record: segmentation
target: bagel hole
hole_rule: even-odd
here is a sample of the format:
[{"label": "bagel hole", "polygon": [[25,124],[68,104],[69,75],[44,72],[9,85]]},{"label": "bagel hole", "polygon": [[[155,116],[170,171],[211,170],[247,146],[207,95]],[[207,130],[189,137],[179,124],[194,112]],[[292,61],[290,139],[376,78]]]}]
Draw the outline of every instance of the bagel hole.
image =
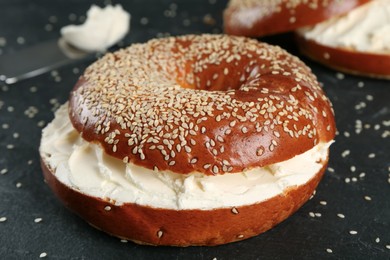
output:
[{"label": "bagel hole", "polygon": [[242,90],[249,88],[258,86],[258,84],[260,77],[260,66],[257,64],[249,65],[249,61],[241,60],[242,61],[231,64],[224,63],[220,65],[214,65],[201,72],[194,72],[194,70],[187,65],[185,72],[179,73],[179,77],[175,81],[183,88],[210,91],[219,91]]}]

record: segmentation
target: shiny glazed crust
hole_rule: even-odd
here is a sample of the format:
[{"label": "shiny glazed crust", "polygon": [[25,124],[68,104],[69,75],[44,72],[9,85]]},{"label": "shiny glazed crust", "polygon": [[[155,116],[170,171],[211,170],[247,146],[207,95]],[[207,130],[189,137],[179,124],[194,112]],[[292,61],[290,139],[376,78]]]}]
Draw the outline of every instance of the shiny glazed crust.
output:
[{"label": "shiny glazed crust", "polygon": [[274,0],[231,0],[224,12],[224,29],[226,33],[234,35],[256,37],[291,31],[301,27],[315,24],[326,20],[334,16],[343,14],[370,0],[316,0],[306,1],[300,0],[296,1]]},{"label": "shiny glazed crust", "polygon": [[380,54],[364,52],[360,52],[352,49],[340,48],[332,47],[321,44],[313,40],[306,39],[298,32],[296,36],[299,48],[302,53],[310,58],[331,68],[347,73],[372,77],[377,78],[390,79],[390,54]]},{"label": "shiny glazed crust", "polygon": [[93,226],[111,235],[141,244],[154,245],[187,246],[203,245],[212,246],[243,240],[267,231],[291,215],[308,200],[314,191],[323,175],[328,162],[323,162],[323,168],[310,180],[306,184],[291,188],[283,194],[256,204],[234,208],[223,208],[212,210],[174,210],[155,208],[133,204],[114,205],[100,198],[86,195],[61,183],[49,168],[43,157],[41,163],[45,179],[48,184],[56,195],[66,206]]},{"label": "shiny glazed crust", "polygon": [[222,35],[190,35],[154,40],[141,44],[135,44],[125,49],[106,55],[88,68],[71,93],[69,105],[71,123],[86,141],[100,143],[105,152],[121,160],[155,170],[168,170],[178,173],[202,172],[208,175],[240,172],[251,167],[261,167],[289,159],[310,149],[320,142],[328,142],[334,139],[335,131],[334,115],[330,103],[309,68],[298,59],[278,47],[272,46],[247,38]]}]

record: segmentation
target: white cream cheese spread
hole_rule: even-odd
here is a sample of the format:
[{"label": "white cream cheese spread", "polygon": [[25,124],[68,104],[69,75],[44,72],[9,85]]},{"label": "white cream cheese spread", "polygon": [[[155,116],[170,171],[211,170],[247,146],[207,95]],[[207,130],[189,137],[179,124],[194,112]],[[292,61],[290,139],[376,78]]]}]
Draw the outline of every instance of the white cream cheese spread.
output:
[{"label": "white cream cheese spread", "polygon": [[312,27],[302,29],[301,32],[306,39],[313,40],[323,45],[334,47],[338,47],[351,48],[360,52],[389,53],[390,51],[390,0],[374,0],[351,11],[343,16],[334,18],[318,24]]},{"label": "white cream cheese spread", "polygon": [[60,33],[66,42],[77,48],[88,52],[103,51],[120,41],[128,32],[130,25],[130,14],[128,13],[119,5],[114,6],[108,5],[104,8],[93,5],[88,11],[85,23],[81,25],[69,25],[62,28]]},{"label": "white cream cheese spread", "polygon": [[118,205],[125,203],[135,203],[146,206],[179,210],[184,209],[210,209],[237,206],[248,205],[263,201],[286,191],[289,187],[304,184],[314,177],[321,168],[328,155],[328,148],[332,142],[318,144],[310,150],[291,159],[265,167],[255,168],[239,173],[210,176],[206,176],[198,172],[187,174],[179,174],[168,171],[156,172],[112,157],[104,153],[99,145],[86,142],[73,127],[68,116],[68,105],[64,104],[56,113],[55,118],[43,131],[40,150],[44,160],[54,172],[55,176],[64,184],[85,194],[107,199],[113,201]]}]

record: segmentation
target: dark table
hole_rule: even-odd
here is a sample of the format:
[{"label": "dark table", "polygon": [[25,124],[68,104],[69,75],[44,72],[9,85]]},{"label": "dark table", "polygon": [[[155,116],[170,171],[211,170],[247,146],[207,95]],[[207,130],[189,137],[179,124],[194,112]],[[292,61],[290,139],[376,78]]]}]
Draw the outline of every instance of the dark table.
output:
[{"label": "dark table", "polygon": [[[68,98],[68,93],[84,69],[94,58],[84,60],[62,67],[40,76],[12,85],[0,84],[0,259],[36,259],[43,257],[50,259],[256,259],[390,259],[390,82],[342,74],[300,57],[312,68],[334,105],[338,130],[337,142],[332,146],[329,168],[318,188],[315,196],[294,215],[273,229],[261,235],[244,241],[216,247],[201,247],[179,248],[141,246],[112,237],[91,227],[81,219],[64,208],[54,196],[43,180],[39,163],[38,147],[42,128],[53,119],[53,111]],[[111,1],[104,1],[2,0],[0,4],[0,57],[44,41],[58,38],[61,26],[82,21],[85,13],[93,2],[101,6]],[[221,33],[221,17],[226,1],[218,0],[160,0],[134,0],[121,3],[132,15],[131,30],[122,45],[145,41],[151,38],[191,33]],[[291,33],[280,36],[262,39],[282,46],[298,56]]]}]

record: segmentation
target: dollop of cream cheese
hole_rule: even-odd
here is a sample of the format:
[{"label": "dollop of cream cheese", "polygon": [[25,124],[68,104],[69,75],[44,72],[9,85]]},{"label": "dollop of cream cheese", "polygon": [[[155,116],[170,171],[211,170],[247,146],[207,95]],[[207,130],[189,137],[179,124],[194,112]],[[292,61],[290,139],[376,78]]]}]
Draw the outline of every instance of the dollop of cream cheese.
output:
[{"label": "dollop of cream cheese", "polygon": [[66,42],[77,48],[88,52],[103,51],[115,44],[119,41],[128,33],[130,25],[130,14],[124,10],[120,5],[108,5],[104,8],[101,8],[93,4],[87,12],[87,17],[85,23],[80,25],[70,25],[66,26],[61,29],[61,34]]},{"label": "dollop of cream cheese", "polygon": [[309,28],[305,28],[300,31],[306,39],[313,40],[323,45],[334,47],[350,48],[362,52],[385,53],[390,53],[390,0],[374,0],[351,11],[344,16],[333,18]]},{"label": "dollop of cream cheese", "polygon": [[73,127],[68,116],[67,104],[64,104],[56,113],[55,118],[43,131],[40,149],[41,155],[50,168],[54,170],[55,177],[62,183],[87,195],[108,199],[118,205],[125,203],[136,203],[140,205],[178,210],[185,209],[209,209],[248,205],[263,201],[279,194],[283,194],[288,188],[307,183],[323,167],[323,162],[327,159],[329,147],[332,142],[318,144],[310,150],[291,159],[265,167],[254,168],[243,172],[212,176],[206,176],[198,172],[193,172],[189,174],[179,174],[169,171],[155,171],[119,160],[104,153],[102,148],[97,144],[86,142]]}]

